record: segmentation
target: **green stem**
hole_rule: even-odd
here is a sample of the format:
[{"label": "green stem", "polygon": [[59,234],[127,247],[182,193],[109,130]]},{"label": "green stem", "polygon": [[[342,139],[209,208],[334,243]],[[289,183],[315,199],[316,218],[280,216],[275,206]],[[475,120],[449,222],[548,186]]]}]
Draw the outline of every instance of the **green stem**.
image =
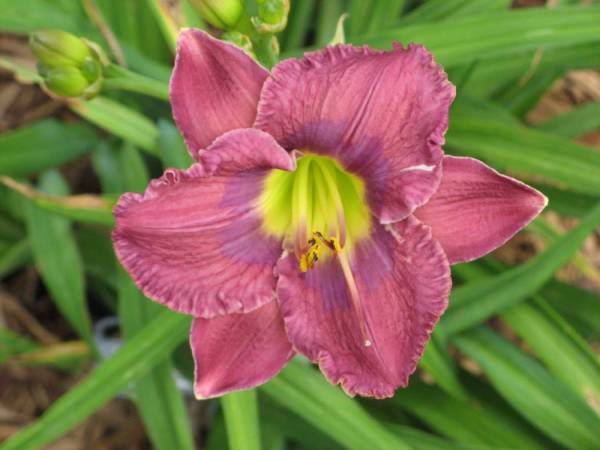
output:
[{"label": "green stem", "polygon": [[130,71],[120,66],[111,64],[105,68],[104,73],[105,78],[103,82],[103,87],[107,89],[114,89],[130,91],[154,97],[159,99],[169,101],[168,85],[162,82]]},{"label": "green stem", "polygon": [[158,0],[146,0],[146,4],[152,13],[162,33],[164,38],[172,52],[174,53],[176,48],[176,42],[178,33],[178,29],[172,18],[167,13],[164,8]]},{"label": "green stem", "polygon": [[229,394],[221,398],[221,403],[224,413],[229,446],[230,450],[261,450],[257,395],[255,390],[246,390],[248,391],[237,392]]}]

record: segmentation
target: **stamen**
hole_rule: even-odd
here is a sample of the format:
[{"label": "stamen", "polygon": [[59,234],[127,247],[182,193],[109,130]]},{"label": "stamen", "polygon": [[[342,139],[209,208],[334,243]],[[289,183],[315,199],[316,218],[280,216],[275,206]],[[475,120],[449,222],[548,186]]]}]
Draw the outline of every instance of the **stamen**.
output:
[{"label": "stamen", "polygon": [[313,268],[319,258],[321,245],[333,252],[339,259],[349,293],[353,308],[355,309],[359,323],[360,332],[363,339],[363,343],[365,347],[370,347],[372,344],[367,328],[359,293],[347,256],[337,238],[333,237],[325,238],[321,232],[317,231],[313,231],[312,238],[308,240],[309,247],[308,251],[302,254],[299,259],[300,270],[304,273]]},{"label": "stamen", "polygon": [[314,264],[319,260],[321,245],[323,245],[330,250],[334,252],[340,252],[342,248],[336,238],[332,237],[328,239],[323,236],[321,232],[317,231],[313,231],[312,236],[308,241],[309,249],[300,255],[299,260],[299,264],[301,272],[306,272],[314,267]]},{"label": "stamen", "polygon": [[348,261],[347,255],[343,253],[339,253],[338,256],[347,285],[352,303],[358,318],[359,326],[363,343],[365,347],[370,347],[372,344],[367,328],[361,301],[357,286]]}]

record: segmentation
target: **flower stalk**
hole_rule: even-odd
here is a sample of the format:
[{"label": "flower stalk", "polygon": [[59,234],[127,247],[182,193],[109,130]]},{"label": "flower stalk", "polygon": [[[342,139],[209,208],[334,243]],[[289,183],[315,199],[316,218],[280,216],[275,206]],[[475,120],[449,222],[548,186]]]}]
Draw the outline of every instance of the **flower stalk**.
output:
[{"label": "flower stalk", "polygon": [[110,64],[104,68],[104,87],[108,89],[123,90],[147,95],[162,100],[168,101],[169,97],[168,88],[168,84],[131,71],[121,66],[114,64]]}]

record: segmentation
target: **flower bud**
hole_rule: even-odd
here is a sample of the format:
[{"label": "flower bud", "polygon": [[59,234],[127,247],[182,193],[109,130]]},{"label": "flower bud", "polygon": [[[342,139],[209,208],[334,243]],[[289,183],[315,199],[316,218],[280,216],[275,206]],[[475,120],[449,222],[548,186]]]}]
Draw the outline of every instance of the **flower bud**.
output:
[{"label": "flower bud", "polygon": [[80,67],[80,69],[84,77],[90,82],[94,82],[100,77],[102,73],[102,69],[99,61],[95,58],[86,58],[86,59]]},{"label": "flower bud", "polygon": [[249,37],[243,34],[236,31],[227,31],[221,34],[220,39],[230,42],[236,45],[249,54],[254,57],[253,49],[253,45]]},{"label": "flower bud", "polygon": [[239,22],[244,12],[243,0],[190,0],[190,2],[204,20],[214,26],[221,29],[231,29]]},{"label": "flower bud", "polygon": [[83,74],[78,68],[71,66],[65,66],[61,67],[54,67],[39,71],[43,74],[46,87],[57,95],[68,97],[79,97],[84,95],[86,90],[90,84]]},{"label": "flower bud", "polygon": [[84,63],[86,58],[90,58],[92,54],[88,46],[79,38],[65,31],[52,29],[40,30],[31,34],[30,41],[31,50],[41,63],[48,67],[69,66],[78,66]]},{"label": "flower bud", "polygon": [[252,17],[252,22],[256,29],[261,33],[275,33],[284,29],[287,24],[287,20],[290,7],[289,0],[257,0],[258,6],[258,17]]},{"label": "flower bud", "polygon": [[38,65],[38,72],[42,77],[46,88],[50,91],[57,95],[65,97],[82,97],[86,99],[92,98],[99,93],[102,85],[103,79],[101,71],[97,61],[90,59],[89,63],[84,63],[81,68],[72,66],[52,67],[41,64]]}]

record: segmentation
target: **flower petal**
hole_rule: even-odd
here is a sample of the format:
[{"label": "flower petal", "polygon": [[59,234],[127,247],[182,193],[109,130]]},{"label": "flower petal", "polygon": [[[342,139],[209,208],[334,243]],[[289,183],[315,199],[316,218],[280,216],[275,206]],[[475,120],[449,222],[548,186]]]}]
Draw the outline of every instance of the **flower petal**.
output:
[{"label": "flower petal", "polygon": [[262,222],[255,205],[265,178],[272,168],[294,170],[295,162],[269,135],[258,130],[233,130],[217,139],[211,147],[200,154],[200,162],[185,171],[167,170],[161,178],[152,181],[143,195],[128,193],[122,196],[114,210],[116,225],[113,235],[115,249],[120,261],[146,295],[177,311],[207,318],[233,312],[248,312],[273,299],[275,283],[273,268],[282,252],[280,240],[267,237],[262,231]]},{"label": "flower petal", "polygon": [[232,391],[251,388],[266,382],[280,371],[293,355],[292,347],[287,338],[277,303],[273,301],[247,314],[231,314],[211,319],[195,319],[191,328],[190,342],[195,362],[195,376],[194,391],[197,398],[208,398],[222,395]]},{"label": "flower petal", "polygon": [[256,115],[257,105],[261,89],[268,72],[240,49],[232,44],[221,41],[200,30],[190,29],[181,32],[178,38],[176,61],[170,84],[170,97],[174,118],[185,140],[191,154],[196,160],[198,150],[208,147],[219,135],[234,129],[251,127]]},{"label": "flower petal", "polygon": [[367,199],[372,210],[383,224],[404,219],[417,207],[425,203],[437,188],[441,175],[442,146],[448,122],[448,111],[455,92],[442,69],[435,63],[431,54],[423,46],[411,45],[405,50],[397,43],[393,51],[387,52],[341,45],[306,54],[303,59],[289,59],[277,65],[263,87],[255,127],[269,132],[286,149],[306,149],[338,158],[347,170],[361,176],[367,184]]},{"label": "flower petal", "polygon": [[[403,221],[385,226],[377,225],[370,239],[358,243],[350,264],[362,310],[367,337],[361,331],[361,317],[353,302],[346,276],[337,257],[318,261],[312,269],[305,273],[300,272],[296,258],[292,255],[284,256],[277,265],[279,275],[277,290],[278,299],[288,335],[295,349],[320,365],[321,370],[332,383],[340,383],[347,393],[380,398],[392,396],[397,387],[406,386],[435,324],[446,307],[451,283],[448,263],[441,247],[431,237],[430,229],[411,216]],[[370,346],[364,345],[367,339],[371,342]]]},{"label": "flower petal", "polygon": [[497,172],[478,160],[472,158],[444,156],[442,181],[438,190],[426,205],[415,211],[415,216],[431,227],[434,238],[439,241],[446,253],[451,264],[476,259],[499,247],[530,222],[544,209],[547,203],[546,197],[526,184]]}]

